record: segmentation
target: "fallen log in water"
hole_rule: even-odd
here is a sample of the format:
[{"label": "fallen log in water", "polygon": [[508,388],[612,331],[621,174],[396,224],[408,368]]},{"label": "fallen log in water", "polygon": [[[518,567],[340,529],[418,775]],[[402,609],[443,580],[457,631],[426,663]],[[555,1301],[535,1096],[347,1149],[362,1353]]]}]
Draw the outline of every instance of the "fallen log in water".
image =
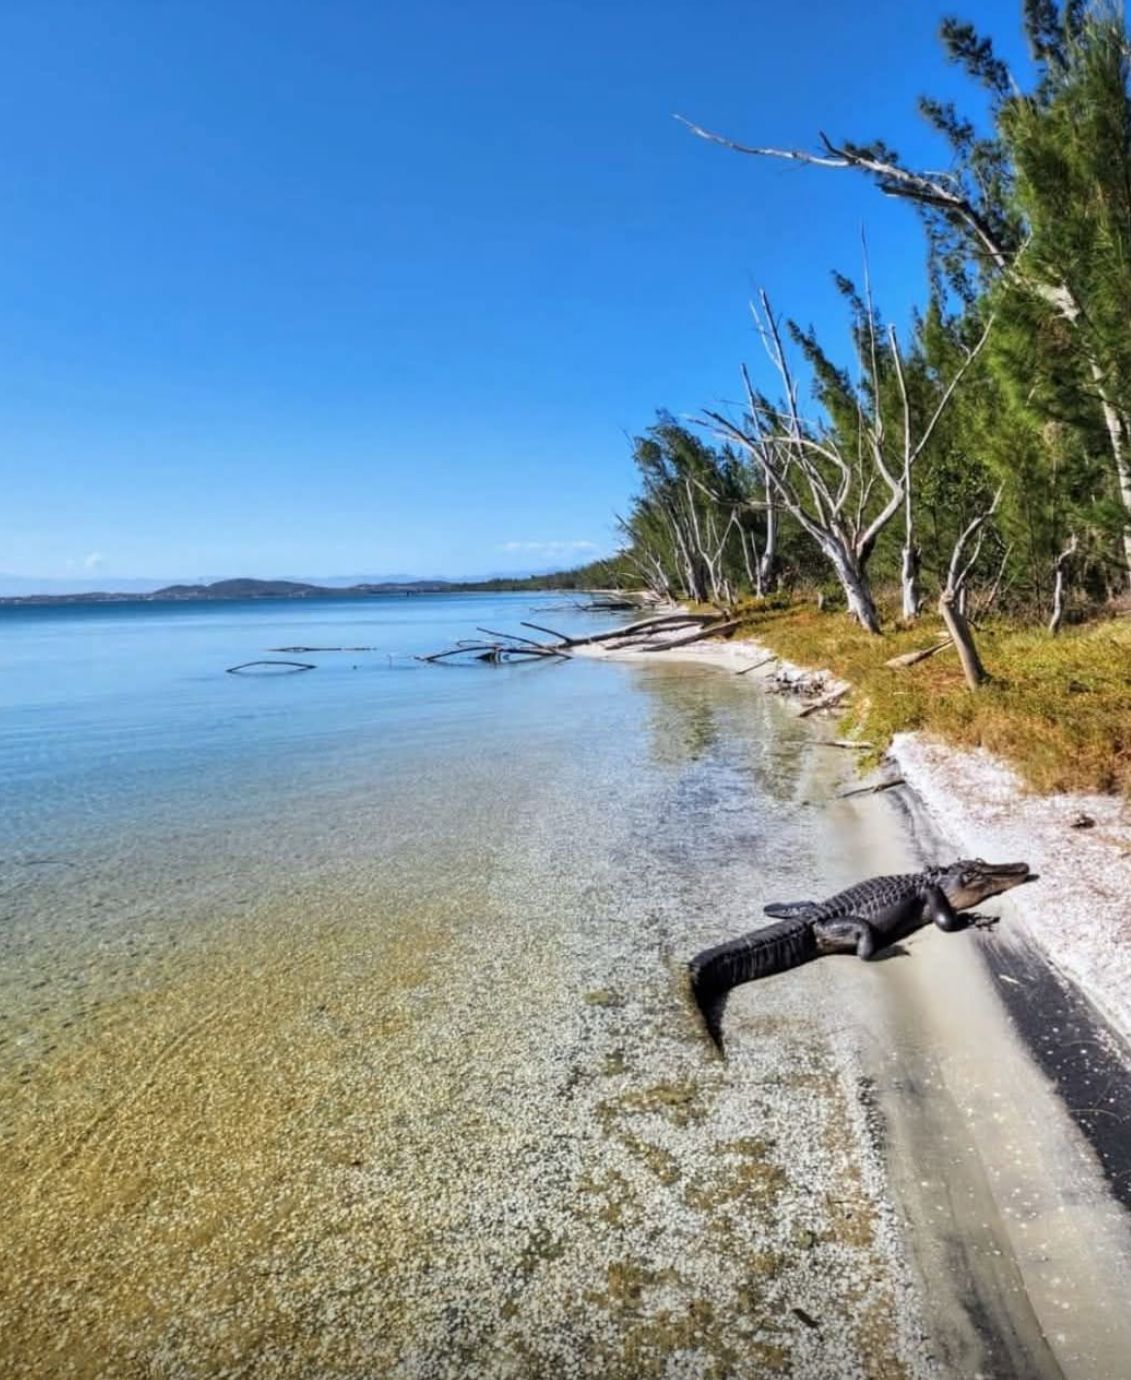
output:
[{"label": "fallen log in water", "polygon": [[[456,657],[464,656],[494,664],[527,659],[569,659],[572,649],[604,643],[637,647],[643,651],[680,647],[707,637],[727,633],[738,627],[740,621],[720,612],[698,613],[676,611],[582,637],[572,637],[553,629],[524,620],[520,625],[558,639],[554,644],[543,643],[525,636],[479,627],[477,631],[495,640],[490,642],[459,641],[455,646],[430,655],[415,657],[420,662],[437,663]],[[686,633],[688,629],[695,629],[691,634],[666,638],[662,634]]]},{"label": "fallen log in water", "polygon": [[226,668],[226,672],[231,674],[244,673],[255,667],[283,667],[289,672],[298,672],[316,669],[314,663],[309,663],[290,661],[264,660],[257,660]]},{"label": "fallen log in water", "polygon": [[490,636],[504,639],[504,646],[507,641],[522,644],[528,647],[537,649],[539,654],[545,654],[549,653],[557,656],[568,657],[569,653],[559,648],[553,648],[517,634],[503,633],[483,627],[477,627],[477,631]]},{"label": "fallen log in water", "polygon": [[569,659],[568,654],[558,648],[522,640],[518,642],[460,642],[453,647],[434,654],[414,657],[418,661],[429,663],[438,663],[454,657],[466,657],[491,664],[545,659],[558,660]]}]

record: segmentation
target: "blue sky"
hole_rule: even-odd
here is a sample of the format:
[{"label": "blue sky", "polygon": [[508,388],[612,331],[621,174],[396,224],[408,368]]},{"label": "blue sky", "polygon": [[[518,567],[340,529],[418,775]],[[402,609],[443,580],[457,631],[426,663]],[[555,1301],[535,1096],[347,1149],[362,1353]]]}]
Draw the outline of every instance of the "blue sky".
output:
[{"label": "blue sky", "polygon": [[[942,8],[912,0],[786,5],[755,0],[478,0],[472,3],[276,0],[17,0],[0,14],[0,467],[0,572],[66,579],[399,572],[454,575],[571,564],[614,546],[613,518],[634,487],[627,436],[648,426],[658,405],[682,414],[735,397],[738,363],[759,356],[745,304],[762,283],[780,307],[842,341],[844,325],[828,270],[858,271],[860,226],[865,223],[878,302],[898,322],[921,296],[923,249],[911,214],[849,177],[739,157],[696,140],[670,118],[677,111],[748,141],[805,145],[823,128],[834,137],[885,137],[909,159],[937,166],[942,154],[914,113],[918,92],[970,98],[966,82],[943,62],[935,35]],[[1019,55],[1019,0],[985,0],[969,13],[1012,59]]]}]

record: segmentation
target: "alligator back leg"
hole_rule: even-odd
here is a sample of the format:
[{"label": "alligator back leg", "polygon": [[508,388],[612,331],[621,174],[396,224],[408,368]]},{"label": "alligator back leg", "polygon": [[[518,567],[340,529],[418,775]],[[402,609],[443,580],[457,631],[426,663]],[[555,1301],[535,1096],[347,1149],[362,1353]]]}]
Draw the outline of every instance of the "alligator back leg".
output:
[{"label": "alligator back leg", "polygon": [[822,953],[846,952],[855,954],[862,959],[870,959],[882,944],[873,926],[866,921],[855,917],[842,917],[836,919],[813,922],[813,931],[819,948]]},{"label": "alligator back leg", "polygon": [[818,908],[818,903],[811,901],[800,901],[798,902],[780,902],[767,904],[762,908],[765,914],[778,919],[786,919],[803,918]]}]

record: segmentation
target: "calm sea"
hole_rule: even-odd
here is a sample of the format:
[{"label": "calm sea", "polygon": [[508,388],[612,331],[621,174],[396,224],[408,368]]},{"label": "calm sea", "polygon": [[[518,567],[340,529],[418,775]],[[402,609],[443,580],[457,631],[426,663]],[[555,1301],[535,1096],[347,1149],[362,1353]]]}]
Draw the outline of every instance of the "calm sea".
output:
[{"label": "calm sea", "polygon": [[[0,609],[0,1141],[5,1209],[0,1224],[0,1371],[14,1375],[524,1375],[653,1373],[655,1358],[685,1351],[696,1374],[728,1366],[736,1327],[750,1327],[750,1367],[785,1363],[777,1320],[806,1274],[777,1203],[860,1152],[845,1111],[838,1048],[813,1011],[853,990],[809,979],[777,985],[735,1036],[752,1052],[728,1071],[711,1058],[686,996],[686,959],[699,948],[757,924],[763,900],[819,893],[851,869],[850,844],[821,823],[822,771],[808,728],[744,678],[695,665],[574,661],[497,667],[424,665],[413,658],[490,628],[519,631],[522,620],[591,631],[603,622],[548,598],[514,595]],[[821,1311],[853,1315],[852,1279],[887,1269],[875,1237],[857,1232],[821,1287]],[[227,675],[235,664],[289,654],[317,665],[300,674]],[[764,1328],[748,1312],[768,1289]],[[362,650],[280,653],[295,646]]]}]

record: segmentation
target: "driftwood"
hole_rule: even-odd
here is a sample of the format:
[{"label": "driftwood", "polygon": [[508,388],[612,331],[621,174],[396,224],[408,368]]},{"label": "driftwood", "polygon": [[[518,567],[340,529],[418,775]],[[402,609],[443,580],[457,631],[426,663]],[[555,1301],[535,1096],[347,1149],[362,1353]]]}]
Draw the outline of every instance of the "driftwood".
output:
[{"label": "driftwood", "polygon": [[372,646],[290,646],[267,649],[274,653],[290,653],[295,654],[325,652],[352,652],[375,651],[380,649]]},{"label": "driftwood", "polygon": [[[739,625],[739,620],[728,618],[725,613],[695,614],[678,611],[581,637],[570,637],[556,630],[526,621],[520,625],[558,639],[554,644],[539,642],[524,635],[507,633],[480,627],[477,631],[494,640],[487,642],[460,641],[448,649],[415,659],[422,662],[437,663],[461,656],[493,664],[515,661],[545,659],[569,659],[573,648],[605,643],[638,646],[643,650],[656,650],[687,645],[702,638],[731,631]],[[695,632],[667,640],[660,638],[661,633],[683,632],[692,627]]]},{"label": "driftwood", "polygon": [[769,665],[778,660],[778,656],[774,655],[765,658],[749,666],[740,669],[734,674],[739,675],[744,675]]},{"label": "driftwood", "polygon": [[733,631],[739,627],[742,620],[732,619],[727,621],[712,623],[705,627],[700,627],[692,634],[662,642],[654,642],[640,648],[641,652],[660,651],[683,647],[710,637],[719,636]]},{"label": "driftwood", "polygon": [[476,630],[489,636],[504,639],[504,645],[507,641],[521,644],[537,650],[539,654],[545,654],[551,651],[555,656],[568,657],[569,653],[559,648],[549,648],[543,644],[517,634],[504,633],[478,626]]},{"label": "driftwood", "polygon": [[462,643],[440,652],[414,658],[420,662],[435,663],[454,657],[464,656],[491,664],[524,660],[565,659],[565,654],[558,649],[532,644],[517,644],[496,643]]},{"label": "driftwood", "polygon": [[801,710],[798,715],[799,718],[804,718],[823,709],[834,707],[848,694],[851,688],[850,686],[844,686],[823,696],[819,699]]},{"label": "driftwood", "polygon": [[869,750],[875,747],[873,743],[865,741],[845,739],[837,739],[833,740],[817,740],[816,745],[831,747],[848,750]]},{"label": "driftwood", "polygon": [[226,668],[227,673],[235,674],[245,672],[251,668],[264,666],[275,667],[285,667],[290,672],[298,672],[316,669],[314,663],[308,663],[291,661],[257,660]]},{"label": "driftwood", "polygon": [[880,793],[895,787],[905,784],[905,779],[901,777],[895,777],[870,786],[856,788],[839,793],[839,798],[843,799],[847,798]]},{"label": "driftwood", "polygon": [[660,631],[672,630],[676,627],[696,625],[701,627],[724,619],[723,614],[692,614],[681,612],[653,617],[585,636],[572,638],[558,631],[526,621],[520,622],[522,626],[557,637],[561,640],[562,645],[568,648],[589,645],[626,638],[635,634],[652,635]]},{"label": "driftwood", "polygon": [[951,645],[951,640],[949,636],[929,647],[902,654],[885,661],[885,666],[896,669],[907,668],[914,665]]}]

